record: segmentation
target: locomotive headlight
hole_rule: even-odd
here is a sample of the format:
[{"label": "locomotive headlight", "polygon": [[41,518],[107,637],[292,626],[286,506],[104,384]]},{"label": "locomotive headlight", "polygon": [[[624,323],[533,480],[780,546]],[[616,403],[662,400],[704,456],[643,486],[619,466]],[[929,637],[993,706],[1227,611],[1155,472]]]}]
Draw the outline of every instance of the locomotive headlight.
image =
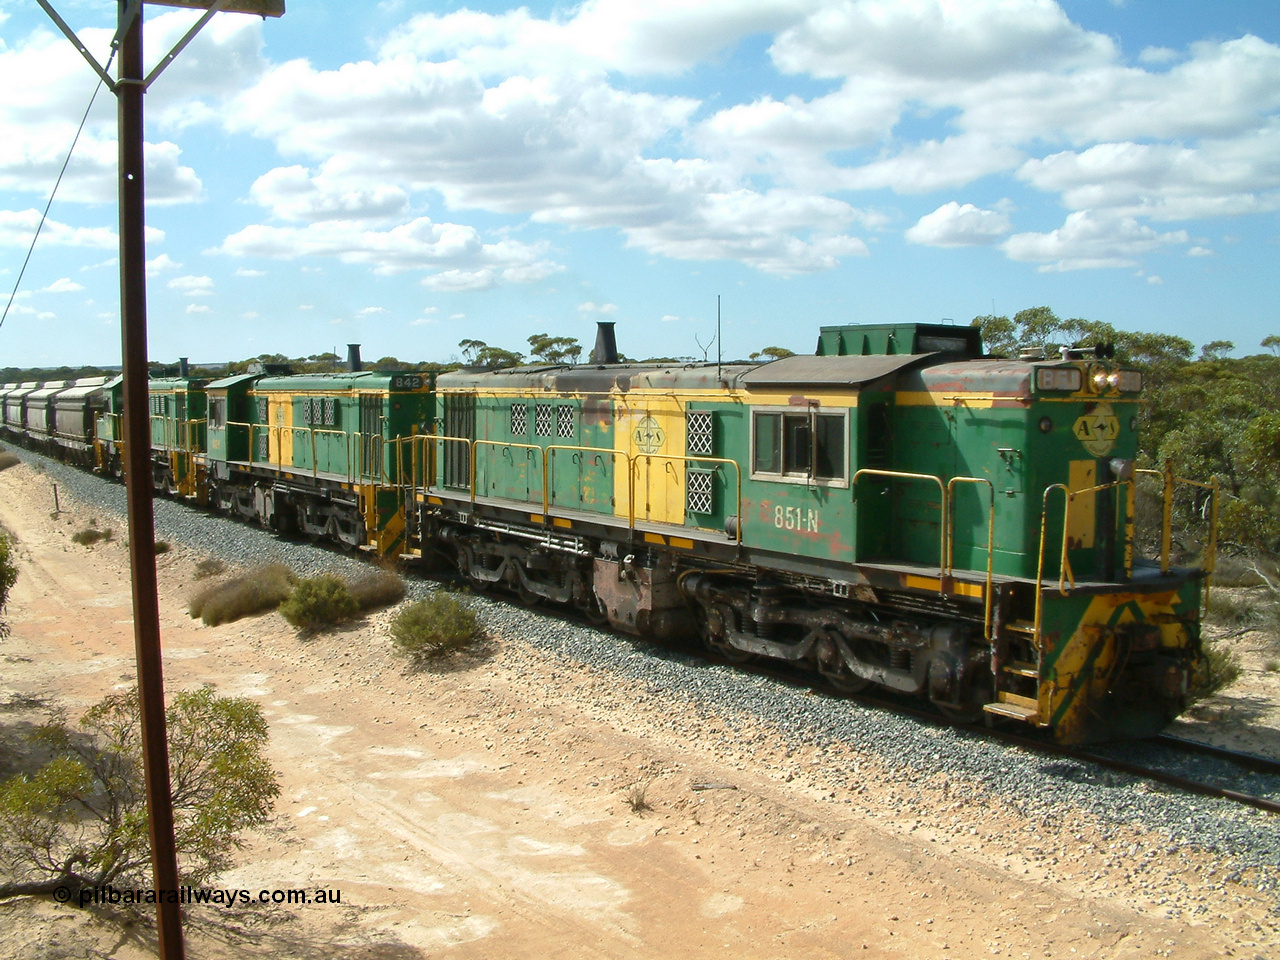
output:
[{"label": "locomotive headlight", "polygon": [[1114,371],[1106,376],[1106,384],[1112,389],[1118,389],[1120,383],[1121,375],[1119,371]]},{"label": "locomotive headlight", "polygon": [[1038,425],[1041,433],[1050,433],[1053,429],[1054,424],[1051,418],[1047,416],[1040,418]]},{"label": "locomotive headlight", "polygon": [[1090,384],[1094,392],[1102,392],[1107,388],[1109,380],[1109,376],[1104,368],[1099,367],[1091,370],[1090,377]]}]

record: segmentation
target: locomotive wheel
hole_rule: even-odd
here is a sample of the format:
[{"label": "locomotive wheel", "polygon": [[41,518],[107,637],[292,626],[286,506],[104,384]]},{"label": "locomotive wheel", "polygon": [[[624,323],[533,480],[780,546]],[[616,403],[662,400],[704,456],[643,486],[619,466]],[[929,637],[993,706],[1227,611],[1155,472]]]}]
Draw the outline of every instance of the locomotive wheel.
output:
[{"label": "locomotive wheel", "polygon": [[931,701],[947,719],[958,725],[969,725],[979,722],[987,716],[983,708],[985,703],[994,698],[991,688],[988,674],[985,679],[979,678],[978,682],[972,682],[965,692],[965,701],[958,705],[935,701]]},{"label": "locomotive wheel", "polygon": [[599,600],[594,595],[590,595],[583,606],[581,608],[589,622],[594,626],[601,627],[608,623],[608,616],[607,612]]},{"label": "locomotive wheel", "polygon": [[957,705],[942,703],[934,701],[934,706],[951,722],[957,725],[973,725],[983,718],[984,713],[982,704],[976,703]]},{"label": "locomotive wheel", "polygon": [[872,685],[872,681],[865,679],[854,674],[845,667],[835,672],[821,671],[821,675],[836,691],[842,694],[851,695],[860,693]]},{"label": "locomotive wheel", "polygon": [[470,570],[469,557],[465,550],[460,549],[456,554],[455,566],[459,574],[467,583],[469,588],[476,593],[485,593],[492,586],[491,582],[473,576]]},{"label": "locomotive wheel", "polygon": [[749,652],[738,649],[727,642],[705,631],[703,635],[704,642],[708,648],[731,664],[744,664],[754,660],[756,655]]},{"label": "locomotive wheel", "polygon": [[691,604],[698,633],[704,645],[712,652],[733,664],[742,664],[750,661],[755,655],[735,648],[722,638],[722,624],[720,614],[700,603]]}]

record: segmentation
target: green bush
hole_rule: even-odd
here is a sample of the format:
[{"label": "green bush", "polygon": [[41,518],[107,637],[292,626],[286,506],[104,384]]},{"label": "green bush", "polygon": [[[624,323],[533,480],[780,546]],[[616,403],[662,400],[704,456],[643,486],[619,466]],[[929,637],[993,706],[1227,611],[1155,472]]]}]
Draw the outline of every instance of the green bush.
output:
[{"label": "green bush", "polygon": [[[52,759],[31,776],[17,775],[0,785],[0,898],[57,893],[59,888],[75,891],[110,883],[122,886],[142,885],[149,876],[150,854],[142,761],[138,694],[134,691],[109,696],[88,710],[74,731],[57,718],[31,735],[35,745],[52,753]],[[200,885],[231,865],[231,854],[244,843],[240,832],[267,822],[280,787],[265,753],[269,730],[259,706],[246,698],[216,697],[209,687],[176,694],[166,712],[175,833],[182,883]]]},{"label": "green bush", "polygon": [[399,575],[389,569],[375,569],[349,583],[349,590],[361,611],[377,607],[389,606],[399,602],[404,598],[406,591],[404,582]]},{"label": "green bush", "polygon": [[1235,650],[1223,643],[1206,642],[1203,647],[1206,663],[1205,673],[1192,692],[1193,699],[1198,700],[1207,698],[1229,686],[1237,680],[1241,672],[1240,659]]},{"label": "green bush", "polygon": [[474,612],[463,602],[451,594],[438,592],[428,598],[414,603],[398,613],[391,623],[390,630],[393,641],[401,651],[415,658],[425,659],[464,647],[483,633]]},{"label": "green bush", "polygon": [[[0,613],[3,613],[11,589],[17,578],[17,569],[12,554],[12,549],[9,539],[4,533],[0,531]],[[8,636],[8,625],[0,619],[0,637]]]},{"label": "green bush", "polygon": [[354,617],[359,611],[359,605],[345,581],[336,575],[323,574],[298,581],[289,597],[280,606],[280,612],[290,624],[304,632],[314,631]]},{"label": "green bush", "polygon": [[255,568],[247,573],[207,587],[191,598],[187,611],[192,618],[200,618],[206,625],[215,626],[249,616],[261,614],[276,609],[289,595],[297,578],[290,569],[280,563]]}]

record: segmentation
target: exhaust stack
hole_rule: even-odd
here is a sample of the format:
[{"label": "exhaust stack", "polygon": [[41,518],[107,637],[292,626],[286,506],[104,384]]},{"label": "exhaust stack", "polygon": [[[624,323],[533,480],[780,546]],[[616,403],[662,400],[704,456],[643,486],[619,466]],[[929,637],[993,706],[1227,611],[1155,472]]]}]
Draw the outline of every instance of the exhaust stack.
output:
[{"label": "exhaust stack", "polygon": [[360,344],[348,344],[347,368],[348,372],[361,372],[363,368],[360,352]]},{"label": "exhaust stack", "polygon": [[614,328],[616,323],[612,321],[598,321],[596,340],[588,362],[596,365],[617,364],[619,361]]}]

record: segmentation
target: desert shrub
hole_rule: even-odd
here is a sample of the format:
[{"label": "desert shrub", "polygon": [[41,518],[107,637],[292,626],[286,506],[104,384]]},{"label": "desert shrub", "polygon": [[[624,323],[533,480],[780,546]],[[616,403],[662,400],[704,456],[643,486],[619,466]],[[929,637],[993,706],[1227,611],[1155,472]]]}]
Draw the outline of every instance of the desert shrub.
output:
[{"label": "desert shrub", "polygon": [[20,457],[10,452],[0,452],[0,471],[7,469],[21,463]]},{"label": "desert shrub", "polygon": [[[72,891],[108,884],[141,885],[149,878],[150,854],[141,751],[140,710],[136,691],[107,697],[85,713],[75,732],[59,719],[38,729],[32,738],[54,756],[32,776],[19,775],[0,785],[0,897],[53,893],[60,886]],[[276,775],[264,753],[269,730],[258,705],[246,698],[216,697],[209,688],[177,694],[166,712],[176,845],[183,884],[200,885],[231,865],[231,853],[243,844],[241,831],[266,823],[279,790]]]},{"label": "desert shrub", "polygon": [[359,611],[359,606],[346,582],[340,577],[330,574],[323,574],[297,581],[288,599],[280,605],[280,612],[290,624],[302,631],[309,632],[333,625],[356,615]]},{"label": "desert shrub", "polygon": [[1263,581],[1252,562],[1242,558],[1233,556],[1220,556],[1216,561],[1213,576],[1213,585],[1230,588],[1239,587],[1252,587],[1261,585]]},{"label": "desert shrub", "polygon": [[389,606],[397,603],[404,598],[406,591],[404,582],[400,576],[391,570],[383,569],[376,569],[351,581],[348,586],[351,594],[361,611],[376,607]]},{"label": "desert shrub", "polygon": [[1203,676],[1199,680],[1192,692],[1193,699],[1198,700],[1207,698],[1229,686],[1237,680],[1241,672],[1240,660],[1236,651],[1224,643],[1206,642],[1203,647],[1206,663],[1206,668]]},{"label": "desert shrub", "polygon": [[91,546],[103,541],[109,542],[113,537],[113,530],[109,528],[99,530],[96,526],[96,520],[88,527],[73,534],[72,539],[75,543],[86,546]]},{"label": "desert shrub", "polygon": [[171,545],[169,542],[162,540],[156,540],[154,544],[154,551],[156,555],[161,555],[167,553],[171,550]]},{"label": "desert shrub", "polygon": [[391,623],[390,630],[393,642],[405,653],[415,658],[424,659],[462,648],[481,635],[482,631],[474,612],[462,601],[452,594],[437,591],[428,598],[414,603],[399,612]]},{"label": "desert shrub", "polygon": [[1255,622],[1258,618],[1258,602],[1248,594],[1230,593],[1223,590],[1218,590],[1211,593],[1208,607],[1209,617],[1227,626],[1238,627]]},{"label": "desert shrub", "polygon": [[205,558],[197,562],[195,566],[195,579],[199,580],[218,575],[225,571],[226,565],[222,560],[215,558]]},{"label": "desert shrub", "polygon": [[297,577],[283,564],[272,564],[259,567],[225,581],[210,585],[193,596],[189,602],[188,612],[191,617],[201,619],[206,625],[214,626],[274,610],[289,596]]},{"label": "desert shrub", "polygon": [[[0,531],[0,614],[4,611],[10,591],[17,578],[17,568],[13,557],[11,544],[8,538],[4,533]],[[0,637],[8,636],[8,624],[0,619]]]}]

